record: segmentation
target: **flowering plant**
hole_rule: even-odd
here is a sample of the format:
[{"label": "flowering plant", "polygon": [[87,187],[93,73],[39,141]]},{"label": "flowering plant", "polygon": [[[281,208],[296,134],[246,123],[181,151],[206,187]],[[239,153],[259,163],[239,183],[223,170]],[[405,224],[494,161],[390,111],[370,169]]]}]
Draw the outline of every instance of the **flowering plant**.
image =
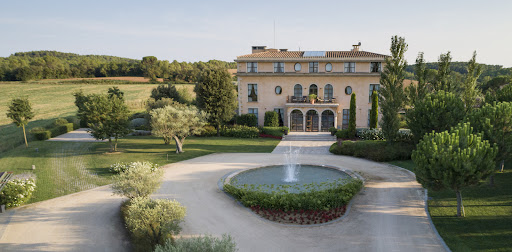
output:
[{"label": "flowering plant", "polygon": [[116,163],[111,165],[109,169],[110,172],[117,174],[124,172],[127,170],[137,166],[145,167],[151,170],[152,173],[158,169],[158,165],[150,162],[131,162],[129,163]]},{"label": "flowering plant", "polygon": [[7,208],[16,207],[28,201],[32,195],[36,187],[36,185],[33,179],[27,179],[23,180],[19,179],[14,179],[7,182],[5,186],[0,193],[0,204],[6,205]]}]

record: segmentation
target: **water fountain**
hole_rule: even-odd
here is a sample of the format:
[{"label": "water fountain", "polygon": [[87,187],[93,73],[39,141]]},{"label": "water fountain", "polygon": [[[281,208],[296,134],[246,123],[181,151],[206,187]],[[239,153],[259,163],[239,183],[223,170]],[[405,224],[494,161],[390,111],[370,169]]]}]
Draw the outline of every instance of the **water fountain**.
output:
[{"label": "water fountain", "polygon": [[283,167],[284,167],[284,176],[283,181],[287,183],[297,182],[298,180],[298,174],[300,171],[300,165],[298,162],[298,158],[300,151],[300,147],[293,150],[290,143],[289,147],[289,151],[285,154],[285,160],[286,162]]}]

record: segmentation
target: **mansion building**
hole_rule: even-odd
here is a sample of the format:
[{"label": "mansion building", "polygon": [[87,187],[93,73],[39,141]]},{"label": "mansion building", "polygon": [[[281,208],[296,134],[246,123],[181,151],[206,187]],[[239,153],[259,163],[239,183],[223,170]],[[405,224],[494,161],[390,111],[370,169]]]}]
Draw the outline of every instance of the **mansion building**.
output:
[{"label": "mansion building", "polygon": [[[240,114],[255,114],[258,120],[258,125],[263,126],[265,111],[277,111],[281,125],[289,127],[291,131],[304,131],[308,132],[327,131],[332,126],[340,129],[348,127],[350,101],[352,92],[356,94],[356,127],[361,128],[369,126],[369,117],[371,109],[371,95],[374,90],[379,90],[380,73],[387,55],[363,51],[359,51],[360,43],[348,51],[289,51],[285,49],[273,49],[262,46],[253,46],[251,54],[237,56],[238,98]],[[317,98],[313,100],[309,99],[311,94],[315,94]]]}]

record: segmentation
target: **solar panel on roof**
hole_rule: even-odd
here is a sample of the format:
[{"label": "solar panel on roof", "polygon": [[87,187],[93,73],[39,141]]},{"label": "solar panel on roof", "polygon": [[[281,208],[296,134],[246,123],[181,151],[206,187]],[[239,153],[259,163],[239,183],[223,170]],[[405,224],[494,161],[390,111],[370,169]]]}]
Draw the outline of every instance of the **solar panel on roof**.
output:
[{"label": "solar panel on roof", "polygon": [[324,51],[305,51],[303,57],[325,57],[326,52]]}]

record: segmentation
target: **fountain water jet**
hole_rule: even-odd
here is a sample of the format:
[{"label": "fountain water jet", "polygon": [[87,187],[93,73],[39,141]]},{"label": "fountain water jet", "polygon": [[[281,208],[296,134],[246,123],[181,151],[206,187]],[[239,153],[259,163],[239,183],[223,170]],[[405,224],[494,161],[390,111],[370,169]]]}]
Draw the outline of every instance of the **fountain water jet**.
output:
[{"label": "fountain water jet", "polygon": [[289,150],[285,155],[285,160],[286,162],[283,167],[284,167],[284,177],[282,181],[288,183],[297,182],[298,180],[298,174],[300,171],[300,164],[298,164],[298,156],[300,152],[300,147],[296,148],[293,149],[290,142],[289,146]]}]

